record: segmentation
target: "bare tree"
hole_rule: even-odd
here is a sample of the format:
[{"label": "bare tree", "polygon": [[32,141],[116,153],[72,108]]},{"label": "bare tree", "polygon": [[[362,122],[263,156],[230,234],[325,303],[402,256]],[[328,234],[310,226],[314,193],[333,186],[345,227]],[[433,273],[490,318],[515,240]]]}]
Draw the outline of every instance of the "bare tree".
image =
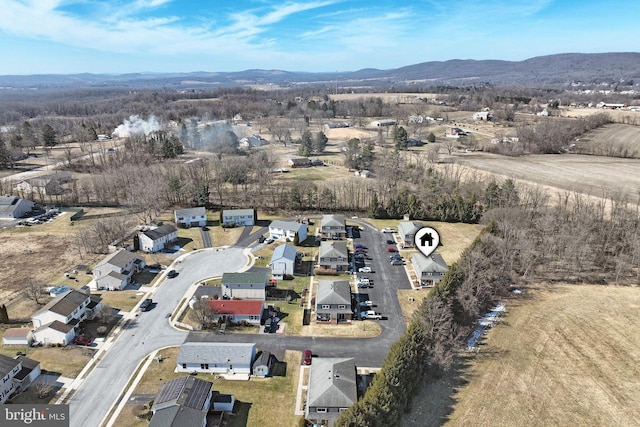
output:
[{"label": "bare tree", "polygon": [[194,304],[192,309],[192,313],[196,321],[200,324],[203,329],[210,329],[214,323],[212,319],[215,311],[207,299],[198,299]]},{"label": "bare tree", "polygon": [[46,294],[43,284],[33,279],[29,279],[26,284],[23,290],[23,293],[28,299],[32,300],[38,304],[42,304],[42,300]]},{"label": "bare tree", "polygon": [[43,399],[47,397],[51,392],[55,390],[56,386],[56,376],[44,373],[43,373],[33,382],[32,386],[31,386],[39,399]]},{"label": "bare tree", "polygon": [[102,323],[107,324],[111,323],[114,320],[115,316],[115,312],[112,306],[107,304],[104,304],[100,316]]}]

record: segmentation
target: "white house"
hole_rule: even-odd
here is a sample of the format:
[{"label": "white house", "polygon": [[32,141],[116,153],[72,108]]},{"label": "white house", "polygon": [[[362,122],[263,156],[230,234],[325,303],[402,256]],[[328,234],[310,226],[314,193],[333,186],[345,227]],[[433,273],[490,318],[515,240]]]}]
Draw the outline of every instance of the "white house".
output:
[{"label": "white house", "polygon": [[192,426],[197,427],[205,427],[207,423],[207,416],[213,399],[212,382],[189,376],[185,376],[167,382],[162,387],[154,399],[154,403],[151,409],[153,414],[148,427]]},{"label": "white house", "polygon": [[109,255],[97,264],[93,269],[93,275],[95,288],[105,290],[120,290],[124,289],[130,284],[133,274],[141,272],[146,264],[142,257],[124,249],[121,249]]},{"label": "white house", "polygon": [[65,345],[70,343],[75,336],[75,331],[81,321],[86,320],[90,320],[100,315],[103,305],[102,299],[96,295],[91,295],[87,293],[75,290],[72,290],[60,295],[45,305],[31,317],[34,329],[32,332],[33,339],[44,344],[60,344]]},{"label": "white house", "polygon": [[41,371],[39,362],[22,356],[13,358],[0,353],[0,404],[4,404],[12,395],[23,391],[39,376]]},{"label": "white house", "polygon": [[251,226],[255,225],[256,218],[256,214],[255,209],[224,209],[221,213],[221,225],[233,224],[236,226]]},{"label": "white house", "polygon": [[261,321],[264,309],[264,300],[253,300],[211,299],[206,302],[214,313],[210,317],[212,321],[224,321],[228,320],[235,323],[246,322],[253,325],[259,326]]},{"label": "white house", "polygon": [[252,299],[265,300],[266,294],[266,288],[268,280],[268,272],[242,272],[240,273],[224,273],[221,280],[221,290],[223,297],[231,299],[235,298],[244,299]]},{"label": "white house", "polygon": [[23,193],[36,194],[41,196],[52,195],[59,195],[65,192],[63,185],[72,181],[71,174],[68,172],[57,172],[55,173],[36,177],[23,180],[16,184],[15,189],[23,194]]},{"label": "white house", "polygon": [[177,359],[177,372],[191,372],[203,373],[246,376],[249,377],[251,373],[251,367],[256,354],[256,343],[205,342],[187,342],[182,344]]},{"label": "white house", "polygon": [[3,335],[3,345],[19,345],[23,346],[28,345],[33,340],[32,335],[31,329],[25,327],[21,328],[8,328]]},{"label": "white house", "polygon": [[6,195],[0,197],[0,219],[14,219],[23,217],[34,208],[35,204],[34,202],[20,198],[16,196]]},{"label": "white house", "polygon": [[301,223],[290,221],[274,220],[269,226],[270,237],[275,240],[295,241],[297,236],[297,242],[303,242],[307,237],[307,225]]},{"label": "white house", "polygon": [[207,219],[206,214],[206,207],[194,207],[196,208],[191,208],[174,210],[174,217],[176,226],[189,228],[190,227],[201,227],[206,226]]},{"label": "white house", "polygon": [[172,224],[165,224],[163,225],[143,232],[138,235],[141,250],[150,253],[154,253],[163,250],[166,246],[175,241],[178,237],[178,231]]},{"label": "white house", "polygon": [[274,251],[271,258],[271,270],[272,278],[276,280],[282,280],[286,277],[290,277],[294,275],[295,264],[297,251],[295,246],[284,244],[277,247]]}]

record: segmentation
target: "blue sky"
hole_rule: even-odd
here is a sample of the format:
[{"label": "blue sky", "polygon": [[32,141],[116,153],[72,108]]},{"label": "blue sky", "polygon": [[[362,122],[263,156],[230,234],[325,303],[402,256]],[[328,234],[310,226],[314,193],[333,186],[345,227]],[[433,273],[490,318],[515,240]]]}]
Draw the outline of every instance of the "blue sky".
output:
[{"label": "blue sky", "polygon": [[456,59],[488,59],[519,60],[556,53],[640,52],[640,2],[624,0],[472,0],[415,0],[411,1],[379,0],[317,0],[313,1],[229,0],[0,0],[0,74],[93,73],[236,71],[256,68],[314,72],[329,71],[353,71],[364,68],[390,69],[423,62]]}]

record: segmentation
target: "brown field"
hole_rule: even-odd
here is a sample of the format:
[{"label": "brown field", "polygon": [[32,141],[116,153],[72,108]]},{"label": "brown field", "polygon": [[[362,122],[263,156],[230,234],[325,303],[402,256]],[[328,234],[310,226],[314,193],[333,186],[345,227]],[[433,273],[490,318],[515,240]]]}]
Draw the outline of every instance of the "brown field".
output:
[{"label": "brown field", "polygon": [[591,131],[581,136],[576,143],[578,151],[591,154],[604,155],[614,155],[623,157],[636,158],[640,158],[640,127],[636,126],[621,124],[610,124]]},{"label": "brown field", "polygon": [[506,178],[510,178],[530,184],[535,184],[566,192],[576,192],[595,197],[601,197],[617,193],[625,195],[633,202],[638,201],[640,184],[640,160],[595,156],[566,154],[562,155],[532,155],[520,157],[508,157],[486,153],[476,152],[453,157],[458,164]]},{"label": "brown field", "polygon": [[445,376],[430,380],[417,395],[425,398],[414,401],[412,413],[402,425],[407,426],[587,426],[633,426],[640,417],[640,326],[637,315],[640,304],[640,290],[636,287],[553,285],[526,289],[521,297],[507,301],[508,313],[487,335],[478,353],[465,354],[457,370]]}]

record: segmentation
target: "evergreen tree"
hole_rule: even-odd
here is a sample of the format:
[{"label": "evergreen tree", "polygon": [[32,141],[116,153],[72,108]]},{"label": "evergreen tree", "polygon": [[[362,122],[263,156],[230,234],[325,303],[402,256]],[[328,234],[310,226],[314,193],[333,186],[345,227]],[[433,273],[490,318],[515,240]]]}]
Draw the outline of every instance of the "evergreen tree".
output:
[{"label": "evergreen tree", "polygon": [[52,147],[56,145],[57,144],[56,137],[56,133],[54,129],[48,124],[46,124],[43,128],[42,132],[42,136],[43,144],[46,147]]},{"label": "evergreen tree", "polygon": [[399,126],[401,127],[396,128],[394,132],[394,144],[396,149],[399,150],[406,150],[408,146],[408,136],[407,131],[403,128],[405,127]]},{"label": "evergreen tree", "polygon": [[313,151],[316,153],[321,153],[325,150],[328,140],[327,136],[322,132],[318,132],[314,141],[313,147]]}]

